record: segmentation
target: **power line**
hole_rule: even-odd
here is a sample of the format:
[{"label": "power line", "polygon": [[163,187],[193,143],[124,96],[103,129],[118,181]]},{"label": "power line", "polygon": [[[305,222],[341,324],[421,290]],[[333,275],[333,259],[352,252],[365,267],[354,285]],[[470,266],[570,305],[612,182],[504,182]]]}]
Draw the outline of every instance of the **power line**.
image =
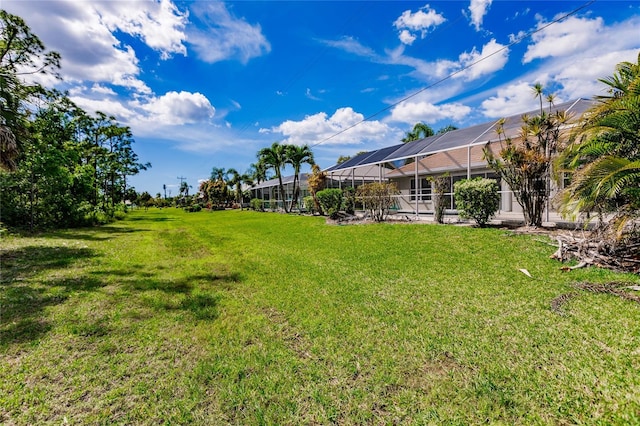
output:
[{"label": "power line", "polygon": [[467,70],[479,63],[484,61],[501,52],[519,43],[523,40],[577,13],[581,10],[593,4],[597,0],[590,0],[573,10],[537,29],[531,31],[514,39],[513,41],[492,53],[477,60],[453,72],[429,85],[424,87],[419,90],[380,110],[375,113],[368,116],[346,128],[309,146],[315,147],[336,137],[372,119],[398,105],[437,85],[442,83]]}]

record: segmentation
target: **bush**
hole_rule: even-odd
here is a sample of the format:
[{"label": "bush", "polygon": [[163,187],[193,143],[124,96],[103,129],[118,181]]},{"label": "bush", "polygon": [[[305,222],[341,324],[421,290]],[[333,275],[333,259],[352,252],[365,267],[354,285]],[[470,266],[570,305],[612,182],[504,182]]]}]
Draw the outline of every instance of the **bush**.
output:
[{"label": "bush", "polygon": [[485,226],[489,219],[498,211],[500,198],[497,182],[492,179],[476,178],[469,180],[462,180],[455,183],[454,188],[454,194],[458,210],[461,217],[474,219],[480,227]]},{"label": "bush", "polygon": [[328,215],[332,219],[337,219],[340,209],[342,205],[343,194],[342,190],[333,188],[335,189],[325,189],[316,193],[316,196],[319,202],[324,213]]},{"label": "bush", "polygon": [[250,200],[250,207],[252,210],[259,211],[263,211],[263,200],[258,198],[254,198]]},{"label": "bush", "polygon": [[363,203],[364,207],[375,221],[380,222],[386,220],[390,209],[395,203],[394,196],[398,194],[399,192],[395,183],[369,183],[359,187],[356,194],[358,200]]},{"label": "bush", "polygon": [[449,201],[445,195],[449,187],[449,173],[442,174],[444,175],[431,177],[429,179],[433,184],[433,192],[432,199],[434,211],[434,220],[438,223],[443,223],[445,210],[448,205],[447,201]]},{"label": "bush", "polygon": [[307,211],[312,214],[316,213],[316,207],[315,202],[313,196],[307,196],[303,198],[303,205],[306,211]]},{"label": "bush", "polygon": [[343,190],[343,202],[342,209],[347,213],[353,215],[355,212],[355,200],[356,202],[355,196],[356,192],[353,187],[348,187]]}]

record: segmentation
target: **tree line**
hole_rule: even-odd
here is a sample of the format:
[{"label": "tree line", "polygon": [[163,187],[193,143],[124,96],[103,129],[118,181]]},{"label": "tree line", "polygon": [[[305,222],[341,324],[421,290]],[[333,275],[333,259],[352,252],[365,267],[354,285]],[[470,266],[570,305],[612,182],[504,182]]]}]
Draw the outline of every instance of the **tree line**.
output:
[{"label": "tree line", "polygon": [[107,222],[119,216],[124,209],[124,202],[137,199],[136,191],[128,185],[128,178],[150,167],[150,163],[142,163],[133,149],[134,139],[130,128],[122,125],[113,117],[100,112],[90,115],[71,101],[67,94],[28,80],[35,74],[45,74],[59,78],[60,56],[57,52],[49,51],[21,18],[0,9],[0,152],[1,222],[7,226],[35,229],[84,225]]}]

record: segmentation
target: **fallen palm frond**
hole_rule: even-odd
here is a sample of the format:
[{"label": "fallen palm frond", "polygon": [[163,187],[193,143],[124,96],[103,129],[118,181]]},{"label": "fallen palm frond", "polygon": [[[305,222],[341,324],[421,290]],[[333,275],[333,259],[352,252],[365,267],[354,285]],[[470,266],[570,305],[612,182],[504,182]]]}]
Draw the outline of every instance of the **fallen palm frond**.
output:
[{"label": "fallen palm frond", "polygon": [[570,260],[575,260],[579,262],[574,266],[566,266],[561,269],[568,271],[587,266],[595,266],[619,271],[640,273],[640,235],[636,232],[626,232],[623,237],[618,237],[607,226],[589,233],[568,233],[556,235],[557,249],[550,257],[563,262]]},{"label": "fallen palm frond", "polygon": [[634,294],[626,290],[637,287],[631,283],[625,282],[613,282],[601,284],[586,282],[573,284],[576,288],[596,293],[603,293],[616,295],[626,300],[633,301],[640,304],[640,295]]}]

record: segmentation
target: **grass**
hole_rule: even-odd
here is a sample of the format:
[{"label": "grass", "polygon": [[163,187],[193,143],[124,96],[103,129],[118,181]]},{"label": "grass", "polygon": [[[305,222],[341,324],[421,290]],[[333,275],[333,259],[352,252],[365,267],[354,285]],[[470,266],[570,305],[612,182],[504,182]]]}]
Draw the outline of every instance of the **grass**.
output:
[{"label": "grass", "polygon": [[[504,230],[428,225],[327,226],[323,219],[237,211],[188,213],[172,209],[133,212],[125,221],[102,228],[67,230],[32,237],[4,235],[1,242],[0,313],[0,424],[186,424],[627,424],[640,423],[640,305],[613,296],[580,291],[557,312],[551,309],[552,300],[574,290],[572,282],[638,281],[637,277],[595,269],[564,272],[548,257],[554,249],[534,237],[514,235]],[[518,271],[527,268],[533,279]]]}]

